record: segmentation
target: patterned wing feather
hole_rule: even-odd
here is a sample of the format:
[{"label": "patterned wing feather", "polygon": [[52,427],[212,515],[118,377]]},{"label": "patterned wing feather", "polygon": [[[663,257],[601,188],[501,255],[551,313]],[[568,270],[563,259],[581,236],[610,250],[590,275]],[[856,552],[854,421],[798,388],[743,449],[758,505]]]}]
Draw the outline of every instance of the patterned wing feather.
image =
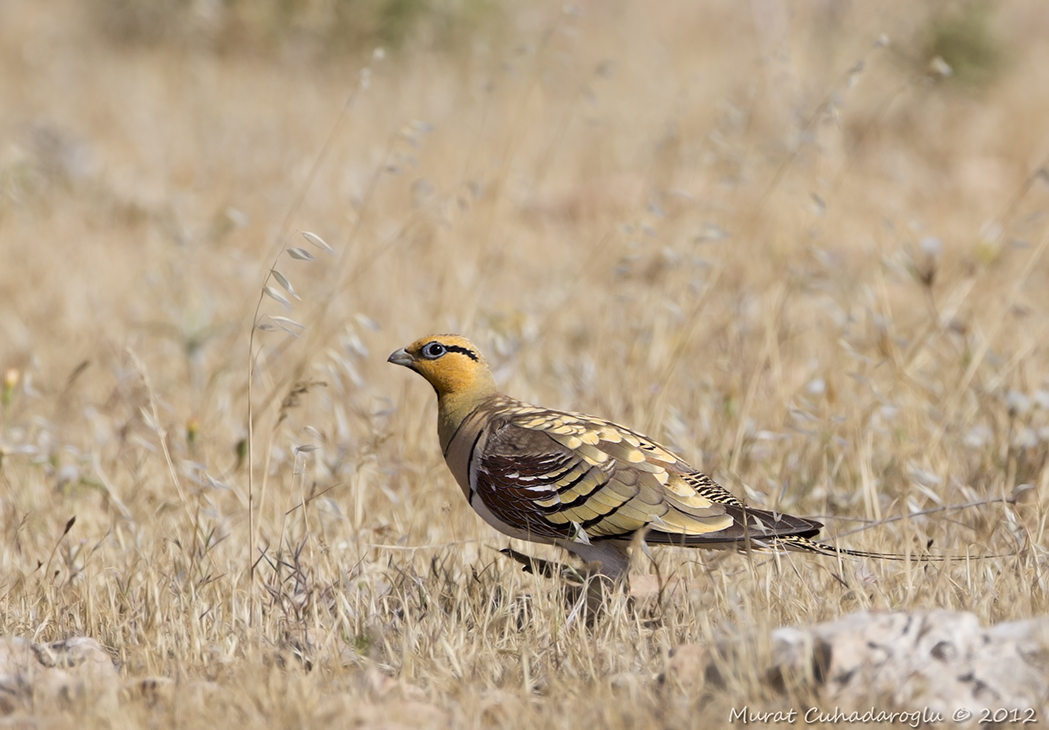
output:
[{"label": "patterned wing feather", "polygon": [[518,405],[505,408],[498,422],[493,424],[476,463],[476,490],[482,501],[501,521],[537,537],[584,541],[614,538],[628,539],[636,532],[649,526],[678,540],[731,529],[734,519],[727,509],[740,502],[658,444],[614,424],[585,416]]}]

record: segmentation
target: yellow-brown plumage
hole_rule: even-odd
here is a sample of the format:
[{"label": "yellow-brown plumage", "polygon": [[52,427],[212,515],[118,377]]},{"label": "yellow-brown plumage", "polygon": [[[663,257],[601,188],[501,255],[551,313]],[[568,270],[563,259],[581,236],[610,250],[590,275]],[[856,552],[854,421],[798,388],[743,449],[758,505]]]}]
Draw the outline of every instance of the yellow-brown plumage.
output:
[{"label": "yellow-brown plumage", "polygon": [[511,537],[560,546],[576,554],[608,576],[619,577],[629,565],[626,548],[639,532],[647,542],[696,547],[770,550],[789,549],[833,555],[900,557],[841,550],[811,541],[822,526],[820,522],[762,510],[749,509],[726,490],[657,443],[618,424],[594,417],[531,406],[499,393],[487,363],[474,345],[459,335],[431,335],[393,353],[388,360],[416,371],[432,385],[438,396],[438,432],[445,460],[471,505],[490,524]]},{"label": "yellow-brown plumage", "polygon": [[[433,387],[438,397],[439,411],[439,436],[442,449],[446,451],[449,440],[460,424],[480,402],[497,393],[495,382],[487,363],[476,349],[466,338],[456,335],[436,335],[418,340],[407,347],[392,354],[388,361],[408,367],[423,376]],[[426,358],[422,352],[429,343],[440,343],[450,357]]]}]

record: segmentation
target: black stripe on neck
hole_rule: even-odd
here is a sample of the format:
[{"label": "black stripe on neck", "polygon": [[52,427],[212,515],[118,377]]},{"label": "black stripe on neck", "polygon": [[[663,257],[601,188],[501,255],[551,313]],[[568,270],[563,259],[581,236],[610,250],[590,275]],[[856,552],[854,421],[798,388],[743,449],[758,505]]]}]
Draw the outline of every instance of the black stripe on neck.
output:
[{"label": "black stripe on neck", "polygon": [[475,362],[479,362],[479,359],[476,353],[469,349],[458,345],[445,345],[446,352],[453,352],[462,354],[468,357]]}]

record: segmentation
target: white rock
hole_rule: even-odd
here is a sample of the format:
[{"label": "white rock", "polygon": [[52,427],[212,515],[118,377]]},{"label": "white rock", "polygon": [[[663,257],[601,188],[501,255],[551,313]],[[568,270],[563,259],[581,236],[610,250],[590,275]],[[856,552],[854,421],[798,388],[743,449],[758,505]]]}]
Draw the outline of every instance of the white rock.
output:
[{"label": "white rock", "polygon": [[685,645],[672,651],[664,677],[682,687],[701,687],[709,681],[724,685],[730,673],[753,671],[773,689],[813,691],[826,707],[910,711],[919,706],[950,720],[958,711],[969,711],[969,721],[977,722],[986,708],[1010,710],[1042,709],[1049,681],[1049,616],[983,627],[974,613],[941,611],[917,613],[856,613],[830,623],[807,627],[780,628],[763,637],[751,636],[719,643],[717,652]]},{"label": "white rock", "polygon": [[93,639],[78,637],[48,644],[37,644],[19,637],[0,637],[0,715],[7,715],[23,709],[52,705],[60,708],[90,705],[101,708],[115,707],[118,687],[118,674],[110,655]]}]

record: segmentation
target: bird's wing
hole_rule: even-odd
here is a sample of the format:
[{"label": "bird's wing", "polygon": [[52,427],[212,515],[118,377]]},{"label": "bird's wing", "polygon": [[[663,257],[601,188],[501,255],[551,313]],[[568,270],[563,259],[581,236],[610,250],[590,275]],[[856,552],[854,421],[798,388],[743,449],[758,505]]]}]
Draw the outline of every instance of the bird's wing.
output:
[{"label": "bird's wing", "polygon": [[486,508],[499,520],[514,530],[541,539],[565,539],[579,542],[613,538],[628,539],[644,527],[656,542],[688,543],[707,535],[711,544],[734,540],[734,527],[744,507],[735,497],[655,442],[615,424],[595,418],[517,404],[505,404],[488,422],[484,439],[478,439],[471,460],[471,484]]}]

